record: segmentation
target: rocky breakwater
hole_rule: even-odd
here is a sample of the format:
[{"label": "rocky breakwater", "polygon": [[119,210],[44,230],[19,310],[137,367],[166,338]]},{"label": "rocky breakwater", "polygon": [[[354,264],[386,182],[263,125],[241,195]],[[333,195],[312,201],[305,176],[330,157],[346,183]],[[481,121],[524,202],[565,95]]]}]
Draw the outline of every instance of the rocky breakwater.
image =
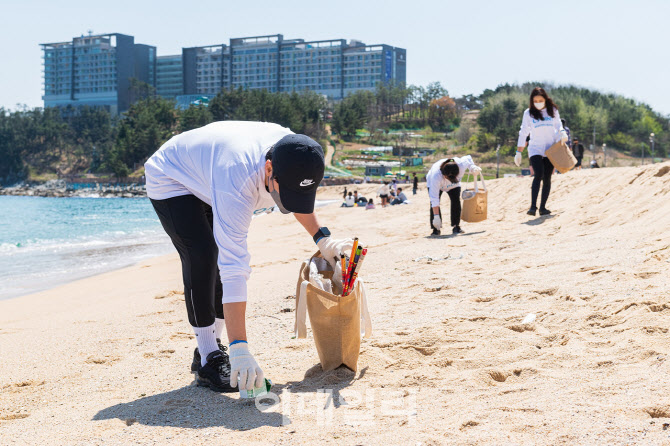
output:
[{"label": "rocky breakwater", "polygon": [[146,189],[144,184],[135,183],[121,184],[107,183],[109,184],[97,183],[69,183],[64,180],[51,180],[41,184],[27,183],[19,183],[10,187],[0,188],[0,195],[27,196],[52,197],[118,197],[127,198],[146,197]]}]

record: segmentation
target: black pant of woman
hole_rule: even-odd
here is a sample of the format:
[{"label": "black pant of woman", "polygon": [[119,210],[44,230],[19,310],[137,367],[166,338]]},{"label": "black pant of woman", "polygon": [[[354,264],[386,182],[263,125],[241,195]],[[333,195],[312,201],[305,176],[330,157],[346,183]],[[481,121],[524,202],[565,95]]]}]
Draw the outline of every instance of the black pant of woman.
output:
[{"label": "black pant of woman", "polygon": [[165,231],[170,237],[181,258],[185,300],[189,322],[194,327],[208,327],[215,323],[215,318],[223,319],[222,285],[217,264],[218,250],[213,234],[213,218],[211,206],[192,195],[186,195],[160,200],[150,200]]},{"label": "black pant of woman", "polygon": [[[461,187],[457,187],[449,190],[447,193],[449,195],[451,204],[451,227],[459,226],[460,222],[461,210],[461,203],[460,199]],[[430,210],[430,225],[431,229],[435,229],[432,223],[434,215],[433,207],[431,205]],[[439,195],[440,199],[443,192],[444,191],[440,190]],[[439,209],[439,215],[442,219],[441,209]]]},{"label": "black pant of woman", "polygon": [[551,178],[554,168],[554,167],[549,158],[538,155],[530,156],[530,163],[533,169],[534,175],[531,193],[531,207],[529,211],[533,216],[537,208],[537,199],[540,189],[540,183],[542,183],[542,190],[540,206],[541,214],[546,210],[546,205],[551,189]]}]

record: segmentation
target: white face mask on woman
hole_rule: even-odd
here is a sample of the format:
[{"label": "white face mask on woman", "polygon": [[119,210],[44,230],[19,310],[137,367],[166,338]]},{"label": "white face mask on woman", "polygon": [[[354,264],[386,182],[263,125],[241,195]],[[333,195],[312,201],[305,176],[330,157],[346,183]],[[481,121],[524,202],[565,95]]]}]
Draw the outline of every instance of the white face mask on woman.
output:
[{"label": "white face mask on woman", "polygon": [[542,102],[535,102],[534,105],[537,110],[541,110],[545,108],[545,103],[544,101]]}]

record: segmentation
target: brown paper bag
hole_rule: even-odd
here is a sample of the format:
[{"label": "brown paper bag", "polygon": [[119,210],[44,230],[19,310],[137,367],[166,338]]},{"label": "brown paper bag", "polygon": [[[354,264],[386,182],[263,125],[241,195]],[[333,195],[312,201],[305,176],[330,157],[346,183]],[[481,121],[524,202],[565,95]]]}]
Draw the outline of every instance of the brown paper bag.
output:
[{"label": "brown paper bag", "polygon": [[[479,172],[474,175],[474,185],[473,189],[469,189],[466,181],[466,189],[462,192],[463,202],[461,216],[461,220],[471,223],[479,222],[487,219],[487,200],[488,192],[485,185],[482,173]],[[477,179],[479,175],[482,185],[482,189],[479,188]]]},{"label": "brown paper bag", "polygon": [[[367,305],[367,301],[364,284],[358,278],[354,290],[347,296],[342,296],[326,292],[310,283],[310,263],[312,259],[303,262],[297,283],[296,296],[296,317],[294,330],[296,338],[306,338],[307,334],[306,325],[306,317],[308,312],[311,327],[322,368],[325,372],[332,370],[343,364],[353,371],[357,370],[362,335],[368,338],[371,334],[371,321]],[[318,271],[327,278],[332,278],[333,272],[328,264],[326,269]],[[337,287],[333,292],[341,294],[341,287]],[[321,258],[321,254],[318,252],[312,257]]]},{"label": "brown paper bag", "polygon": [[560,173],[565,173],[571,170],[577,163],[577,161],[572,152],[564,142],[560,141],[552,145],[550,148],[546,150],[545,154]]}]

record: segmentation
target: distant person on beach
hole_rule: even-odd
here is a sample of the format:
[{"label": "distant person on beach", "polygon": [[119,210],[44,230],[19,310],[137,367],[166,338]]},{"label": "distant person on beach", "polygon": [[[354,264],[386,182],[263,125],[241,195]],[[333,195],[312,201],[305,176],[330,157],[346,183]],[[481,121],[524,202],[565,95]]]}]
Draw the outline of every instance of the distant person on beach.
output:
[{"label": "distant person on beach", "polygon": [[415,172],[413,175],[413,195],[415,195],[417,194],[418,186],[418,178]]},{"label": "distant person on beach", "polygon": [[394,196],[397,195],[398,185],[398,183],[396,179],[395,178],[392,182],[391,188]]},{"label": "distant person on beach", "polygon": [[370,198],[365,206],[366,210],[373,209],[375,208],[374,202],[372,198]]},{"label": "distant person on beach", "polygon": [[591,159],[590,166],[592,168],[600,168],[600,167],[595,159],[593,159],[592,161]]},{"label": "distant person on beach", "polygon": [[358,191],[354,191],[354,199],[355,203],[359,206],[365,206],[367,203],[367,198],[358,194]]},{"label": "distant person on beach", "polygon": [[402,192],[402,188],[398,188],[398,194],[396,198],[391,202],[391,205],[396,205],[401,204],[407,201],[407,199],[406,195]]},{"label": "distant person on beach", "polygon": [[577,160],[577,164],[575,165],[575,169],[577,170],[581,170],[582,168],[582,161],[584,154],[584,145],[579,142],[578,138],[575,138],[572,147],[573,154]]},{"label": "distant person on beach", "polygon": [[568,147],[571,147],[572,145],[572,138],[570,129],[567,127],[565,119],[561,118],[561,123],[566,133],[568,138],[567,143]]},{"label": "distant person on beach", "polygon": [[458,158],[442,159],[433,164],[426,177],[427,186],[430,199],[430,223],[432,230],[432,235],[440,235],[442,226],[442,216],[440,206],[440,201],[442,193],[446,191],[449,196],[451,204],[451,225],[453,234],[459,234],[464,232],[460,227],[461,205],[460,199],[461,187],[460,181],[465,174],[466,170],[474,173],[481,172],[481,168],[475,165],[470,155]]},{"label": "distant person on beach", "polygon": [[348,194],[347,187],[345,186],[343,194],[343,199],[347,199],[346,198]]},{"label": "distant person on beach", "polygon": [[354,207],[355,205],[355,201],[352,192],[349,192],[347,198],[346,196],[345,201],[346,202],[342,203],[341,207]]},{"label": "distant person on beach", "polygon": [[526,214],[534,216],[537,211],[537,197],[542,183],[542,192],[540,204],[540,215],[547,215],[551,213],[546,207],[551,188],[551,178],[554,168],[553,164],[545,155],[546,150],[559,140],[567,142],[568,138],[566,133],[562,126],[557,106],[542,88],[537,87],[531,92],[529,108],[524,111],[523,118],[517,145],[518,149],[514,159],[515,165],[520,166],[526,138],[530,137],[528,148],[530,162],[534,177],[531,190],[531,205]]},{"label": "distant person on beach", "polygon": [[385,207],[388,203],[388,199],[390,192],[388,184],[388,182],[384,181],[381,187],[378,189],[377,194],[380,198],[382,207]]},{"label": "distant person on beach", "polygon": [[[321,226],[314,211],[317,188],[324,175],[324,155],[322,147],[308,136],[296,134],[276,124],[260,122],[223,121],[214,123],[174,136],[156,151],[145,164],[148,195],[162,225],[180,255],[188,320],[194,330],[197,347],[194,352],[191,370],[197,373],[197,384],[219,392],[230,392],[264,386],[264,373],[247,346],[246,319],[247,283],[251,270],[246,238],[253,216],[272,212],[276,207],[283,213],[294,213],[294,217],[307,231],[335,272],[334,278],[341,277],[340,254],[351,251],[353,240],[333,240],[328,229]],[[224,313],[229,346],[221,345],[224,322]]]}]

